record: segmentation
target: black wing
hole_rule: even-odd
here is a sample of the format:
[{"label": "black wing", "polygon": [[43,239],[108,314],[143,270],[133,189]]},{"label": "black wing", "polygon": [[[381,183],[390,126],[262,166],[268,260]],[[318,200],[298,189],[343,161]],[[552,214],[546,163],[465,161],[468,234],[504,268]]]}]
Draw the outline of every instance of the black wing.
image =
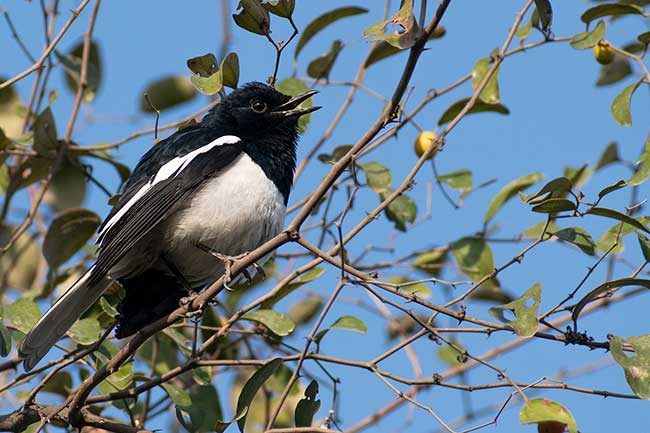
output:
[{"label": "black wing", "polygon": [[196,157],[178,172],[174,173],[167,178],[159,181],[146,189],[146,192],[138,194],[141,188],[147,188],[147,182],[141,182],[139,188],[133,187],[129,189],[129,193],[121,198],[118,210],[111,212],[112,218],[118,216],[119,209],[126,208],[127,210],[108,226],[100,233],[98,255],[92,279],[100,279],[109,272],[112,267],[152,229],[186,201],[189,196],[206,180],[216,175],[233,162],[242,152],[243,145],[241,141],[237,143],[218,145]]}]

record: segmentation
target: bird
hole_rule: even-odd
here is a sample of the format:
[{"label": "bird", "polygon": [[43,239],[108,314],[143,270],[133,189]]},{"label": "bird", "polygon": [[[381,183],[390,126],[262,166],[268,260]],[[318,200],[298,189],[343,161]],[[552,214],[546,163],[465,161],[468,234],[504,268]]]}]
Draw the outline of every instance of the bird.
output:
[{"label": "bird", "polygon": [[318,92],[313,90],[291,97],[264,83],[252,82],[235,89],[207,112],[200,122],[181,129],[156,144],[143,155],[122,188],[119,199],[98,229],[96,258],[94,263],[50,308],[26,335],[19,348],[25,370],[30,371],[115,281],[123,287],[125,295],[117,307],[118,314],[115,334],[118,339],[125,338],[175,310],[188,293],[196,293],[229,272],[228,260],[248,253],[282,231],[295,170],[299,118],[322,107],[302,103]]}]

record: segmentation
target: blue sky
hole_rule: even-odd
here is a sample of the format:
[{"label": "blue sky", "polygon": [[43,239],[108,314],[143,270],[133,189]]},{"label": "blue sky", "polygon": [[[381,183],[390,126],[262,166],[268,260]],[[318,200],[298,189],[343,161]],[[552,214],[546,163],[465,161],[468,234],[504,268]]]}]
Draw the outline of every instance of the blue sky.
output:
[{"label": "blue sky", "polygon": [[[469,197],[461,210],[454,210],[434,187],[432,219],[395,239],[400,251],[444,244],[480,230],[485,209],[492,196],[510,180],[534,172],[543,172],[548,179],[562,175],[563,166],[595,162],[609,141],[617,140],[622,157],[633,162],[638,157],[648,132],[650,114],[647,88],[639,89],[632,102],[633,127],[619,127],[610,116],[610,101],[632,80],[606,87],[594,87],[599,68],[589,51],[575,51],[566,44],[551,44],[506,59],[500,73],[501,100],[512,111],[509,116],[482,114],[468,117],[449,135],[445,150],[435,158],[441,174],[463,168],[473,171],[475,185],[495,177],[497,182]],[[188,75],[185,59],[208,52],[217,52],[221,42],[219,6],[215,1],[170,2],[147,0],[132,2],[112,0],[103,2],[95,32],[103,57],[104,79],[93,106],[83,107],[73,139],[81,145],[115,141],[154,124],[154,117],[138,112],[139,96],[150,81],[168,75]],[[502,44],[523,1],[453,1],[443,21],[448,35],[429,44],[412,79],[413,91],[406,108],[415,106],[429,88],[443,88],[469,72],[474,62]],[[544,287],[542,310],[555,304],[578,283],[595,259],[554,243],[535,250],[521,263],[499,277],[506,290],[520,295],[537,281]],[[383,2],[315,2],[297,1],[295,20],[300,29],[325,9],[354,4],[371,8],[370,14],[349,18],[323,31],[300,54],[298,76],[304,78],[307,61],[323,53],[337,37],[346,43],[330,78],[336,81],[351,80],[368,46],[361,36],[362,28],[381,19]],[[613,431],[640,432],[647,428],[647,403],[554,391],[543,394],[566,405],[573,413],[582,432]],[[517,381],[531,381],[608,357],[607,353],[537,340],[495,362]],[[368,373],[336,367],[331,370],[342,378],[341,426],[348,426],[395,398],[385,386]],[[382,321],[354,305],[341,302],[324,322],[329,323],[342,314],[355,314],[369,325],[368,335],[341,333],[322,347],[327,354],[367,361],[388,348]],[[641,296],[580,322],[600,342],[610,333],[627,337],[649,332],[644,312],[648,296]],[[271,73],[275,54],[264,38],[234,28],[231,50],[238,52],[242,69],[240,82],[262,81]],[[362,91],[323,150],[355,142],[380,114],[382,104]],[[389,165],[396,185],[417,161],[411,147],[418,131],[409,126],[366,158]],[[315,101],[324,108],[315,114],[303,138],[298,157],[303,156],[327,127],[347,93],[347,87],[325,87]],[[4,2],[26,45],[36,54],[42,47],[42,38],[38,2]],[[530,212],[527,206],[515,197],[496,217],[500,237],[512,237],[544,217]],[[407,58],[401,54],[370,67],[364,85],[389,97]],[[423,411],[403,408],[370,431],[398,431],[410,420],[408,431],[427,433],[439,429],[434,420]],[[556,36],[570,36],[585,29],[579,18],[590,3],[553,1],[555,12],[553,31]],[[461,392],[433,388],[417,397],[448,421],[462,414]],[[628,393],[622,370],[614,366],[569,382],[577,386]],[[9,77],[30,66],[3,24],[0,29],[3,57],[0,74]],[[429,105],[415,120],[425,129],[434,129],[441,113],[452,103],[472,93],[468,83]],[[370,226],[349,248],[357,254],[368,244],[388,246],[392,225],[383,218]],[[621,46],[648,29],[639,18],[624,18],[608,27],[607,38]],[[592,197],[603,187],[630,176],[629,170],[616,165],[599,172],[582,190]],[[316,186],[329,167],[315,160],[293,191],[291,201],[297,201]],[[513,339],[512,335],[496,334],[487,339],[482,335],[462,338],[463,343],[474,355]],[[415,344],[427,375],[444,370],[429,339]],[[130,167],[153,142],[146,137],[126,144],[115,153]],[[343,228],[351,229],[377,202],[376,194],[365,190]],[[176,120],[207,104],[207,98],[201,98],[162,113],[161,125]],[[72,95],[62,89],[52,110],[62,132],[72,105]],[[416,178],[417,184],[411,194],[423,213],[427,184],[432,182],[431,168],[426,165]],[[504,412],[496,431],[533,432],[536,427],[518,425],[518,408]],[[59,45],[65,51],[78,42],[89,18],[88,8]],[[507,390],[473,392],[471,399],[474,408],[505,399]],[[596,239],[614,222],[586,218],[569,222],[583,227]],[[526,245],[493,244],[496,265],[504,263]],[[93,187],[85,205],[102,215],[109,209],[104,195]],[[336,270],[331,269],[309,289],[327,295],[335,286]],[[496,382],[494,372],[478,368],[468,375],[469,384]],[[97,166],[95,174],[114,190],[120,181],[109,166]],[[404,357],[387,361],[385,368],[405,376],[411,373]],[[642,260],[632,235],[626,245],[625,257],[637,264]],[[608,197],[605,206],[620,209],[629,201],[627,192]],[[291,74],[293,47],[289,47],[280,67],[280,79]],[[583,293],[605,280],[605,266],[598,268],[584,287]],[[61,24],[78,2],[61,0]],[[29,95],[32,79],[24,79],[16,87],[24,99]],[[369,300],[359,287],[346,288],[344,296]],[[488,318],[486,304],[476,304],[471,311],[474,316]],[[63,89],[63,72],[56,70],[50,86]],[[288,26],[273,26],[274,36],[288,35]],[[443,301],[445,297],[433,286],[433,301]],[[292,341],[300,345],[307,330],[302,330]],[[626,268],[617,267],[616,278],[630,274]],[[642,186],[638,198],[646,199],[648,190]],[[299,298],[279,304],[282,311]],[[389,259],[388,255],[371,255],[369,259]],[[449,279],[465,279],[450,272]],[[323,409],[330,397],[325,390]],[[164,418],[157,427],[165,429]]]}]

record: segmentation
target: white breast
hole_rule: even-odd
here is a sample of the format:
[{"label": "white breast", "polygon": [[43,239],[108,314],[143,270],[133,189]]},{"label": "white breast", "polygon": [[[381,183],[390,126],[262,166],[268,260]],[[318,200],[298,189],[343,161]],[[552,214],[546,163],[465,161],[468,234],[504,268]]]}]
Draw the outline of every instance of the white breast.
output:
[{"label": "white breast", "polygon": [[169,249],[166,254],[177,266],[186,279],[193,283],[206,283],[222,274],[223,268],[209,255],[194,246],[200,242],[223,254],[234,256],[254,249],[276,235],[282,230],[286,214],[286,209],[283,197],[275,185],[246,153],[242,153],[230,166],[219,175],[210,180],[194,195],[190,206],[176,214],[166,226],[164,235]]}]

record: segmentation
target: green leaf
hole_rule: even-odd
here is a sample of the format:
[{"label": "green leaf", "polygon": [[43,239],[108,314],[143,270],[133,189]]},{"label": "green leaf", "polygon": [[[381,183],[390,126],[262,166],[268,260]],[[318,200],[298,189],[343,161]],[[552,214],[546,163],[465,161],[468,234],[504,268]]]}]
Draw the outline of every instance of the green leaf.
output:
[{"label": "green leaf", "polygon": [[[624,244],[622,240],[623,237],[635,231],[635,227],[628,224],[619,223],[609,228],[597,241],[597,249],[603,252],[608,251],[613,247],[611,251],[612,254],[619,254],[623,252],[624,248]],[[646,217],[640,217],[639,219],[642,224],[649,222],[650,218]],[[615,245],[618,236],[620,238],[618,244]]]},{"label": "green leaf", "polygon": [[[494,258],[491,248],[485,240],[471,237],[466,237],[460,239],[452,244],[452,254],[457,263],[460,270],[475,282],[481,280],[484,276],[494,272]],[[494,280],[489,280],[484,283],[484,286],[491,287],[495,285]]]},{"label": "green leaf", "polygon": [[[278,369],[283,363],[282,359],[276,358],[263,365],[248,379],[243,387],[238,399],[236,411],[238,414],[249,408],[257,392],[264,384]],[[237,421],[237,423],[240,431],[243,433],[246,419],[245,415]]]},{"label": "green leaf", "polygon": [[343,156],[347,154],[349,150],[354,146],[350,145],[342,145],[335,148],[332,152],[332,154],[320,154],[317,156],[318,160],[324,163],[329,164],[333,164],[339,161]]},{"label": "green leaf", "polygon": [[[192,100],[197,94],[191,81],[185,77],[181,76],[169,76],[151,82],[143,92],[143,94],[148,94],[151,104],[157,109],[161,111],[181,104]],[[155,111],[143,95],[140,100],[140,108],[142,111],[152,113]]]},{"label": "green leaf", "polygon": [[640,234],[637,234],[641,250],[643,255],[646,262],[650,262],[650,239]]},{"label": "green leaf", "polygon": [[307,43],[318,33],[333,23],[343,18],[367,13],[368,9],[360,7],[341,7],[325,13],[319,16],[312,21],[302,30],[301,35],[297,43],[293,58],[297,58],[299,54]]},{"label": "green leaf", "polygon": [[456,190],[463,192],[467,192],[471,191],[473,187],[473,183],[472,172],[466,169],[462,169],[451,172],[437,176],[436,179],[440,182],[444,183],[450,187]]},{"label": "green leaf", "polygon": [[554,401],[542,398],[538,398],[528,400],[521,409],[520,414],[520,424],[540,423],[552,421],[559,422],[566,425],[569,433],[578,433],[577,424],[571,413],[562,405]]},{"label": "green leaf", "polygon": [[605,149],[600,157],[598,162],[595,167],[595,170],[599,170],[613,163],[617,162],[621,160],[618,151],[618,146],[616,142],[610,142]]},{"label": "green leaf", "polygon": [[580,248],[585,253],[589,255],[595,255],[595,249],[596,245],[589,233],[579,227],[570,227],[551,233],[560,239],[573,244]]},{"label": "green leaf", "polygon": [[526,24],[520,25],[517,29],[515,33],[516,37],[520,39],[520,42],[523,42],[529,36],[532,29],[533,24],[533,20],[531,19],[526,22]]},{"label": "green leaf", "polygon": [[[384,59],[399,53],[404,52],[399,48],[395,47],[387,42],[383,41],[379,41],[374,45],[369,54],[364,65],[366,68]],[[438,25],[434,31],[429,36],[429,40],[442,38],[446,34],[446,30],[444,26]]]},{"label": "green leaf", "polygon": [[63,397],[68,397],[73,389],[73,383],[71,375],[65,371],[60,371],[50,378],[46,383],[42,390],[48,392],[59,395]]},{"label": "green leaf", "polygon": [[[41,249],[34,239],[33,235],[26,231],[18,238],[7,252],[0,256],[0,275],[9,287],[24,291],[30,290],[37,276],[42,258]],[[15,232],[16,228],[12,226],[0,224],[0,245],[6,245]]]},{"label": "green leaf", "polygon": [[192,404],[192,400],[190,394],[186,391],[170,382],[165,382],[161,384],[162,388],[166,391],[169,396],[174,404],[178,406],[189,406]]},{"label": "green leaf", "polygon": [[587,182],[594,173],[594,169],[590,168],[588,164],[585,164],[577,168],[568,166],[564,168],[564,176],[569,179],[573,187],[578,187],[582,185]]},{"label": "green leaf", "polygon": [[502,207],[502,206],[519,192],[524,190],[536,183],[544,177],[542,173],[534,173],[519,178],[511,182],[502,188],[494,197],[488,206],[484,220],[484,224],[487,224],[496,214]]},{"label": "green leaf", "polygon": [[201,77],[205,78],[209,77],[219,70],[219,63],[214,54],[210,53],[205,54],[200,56],[193,57],[187,60],[186,64],[189,70],[193,73]]},{"label": "green leaf", "polygon": [[[624,369],[626,379],[630,387],[638,397],[646,400],[650,400],[650,335],[646,334],[625,339],[614,335],[610,340],[610,348],[612,356],[617,363]],[[631,345],[634,351],[634,355],[627,354],[623,349],[624,344]]]},{"label": "green leaf", "polygon": [[636,170],[632,177],[627,181],[627,184],[635,186],[644,183],[650,176],[650,137],[645,144],[644,150],[642,154],[636,164],[637,166]]},{"label": "green leaf", "polygon": [[606,24],[602,19],[591,31],[587,32],[583,32],[576,35],[571,39],[570,44],[573,48],[579,50],[583,50],[591,48],[595,46],[598,42],[604,38],[606,30]]},{"label": "green leaf", "polygon": [[220,68],[222,77],[223,85],[235,89],[238,85],[240,71],[239,70],[239,62],[238,55],[233,52],[227,54],[225,58],[222,60]]},{"label": "green leaf", "polygon": [[528,197],[526,201],[530,204],[535,204],[543,201],[547,199],[558,195],[562,196],[566,195],[567,192],[571,190],[571,181],[565,177],[560,177],[552,180],[547,183],[536,193]]},{"label": "green leaf", "polygon": [[271,0],[262,4],[263,7],[273,14],[285,18],[290,18],[294,12],[295,6],[295,0]]},{"label": "green leaf", "polygon": [[25,334],[34,326],[41,316],[41,311],[34,301],[24,298],[20,298],[9,305],[4,305],[4,319],[6,320],[18,330]]},{"label": "green leaf", "polygon": [[[189,390],[189,405],[176,405],[176,412],[177,418],[189,433],[208,432],[220,431],[216,429],[220,424],[223,416],[219,400],[219,396],[216,389],[213,385],[193,385]],[[176,397],[186,401],[186,396],[176,395]],[[190,417],[188,421],[181,415],[186,414]],[[174,398],[168,389],[164,388],[172,398]],[[177,391],[185,392],[181,388]]]},{"label": "green leaf", "polygon": [[57,137],[57,130],[52,111],[48,105],[36,118],[32,127],[34,138],[34,142],[33,147],[35,151],[44,156],[48,156],[51,151],[55,151],[58,148],[59,144]]},{"label": "green leaf", "polygon": [[[413,11],[413,0],[403,0],[399,11],[388,20],[374,24],[364,30],[363,35],[365,38],[369,38],[369,42],[384,41],[399,49],[403,49],[410,48],[415,42],[419,34],[419,29]],[[387,28],[390,23],[395,27],[395,31],[389,34],[385,34]]]},{"label": "green leaf", "polygon": [[302,427],[309,427],[312,425],[313,419],[320,407],[320,400],[316,400],[316,396],[318,392],[318,383],[314,380],[312,380],[305,390],[305,397],[298,402],[296,406],[294,418],[295,426],[299,428]]},{"label": "green leaf", "polygon": [[4,357],[8,356],[11,351],[12,341],[7,328],[1,321],[0,323],[0,357]]},{"label": "green leaf", "polygon": [[367,327],[364,322],[357,318],[353,316],[343,316],[338,319],[329,327],[320,331],[315,335],[314,340],[319,345],[324,336],[334,329],[339,329],[357,332],[363,334],[367,333]]},{"label": "green leaf", "polygon": [[[538,327],[537,311],[539,307],[541,299],[541,287],[537,282],[521,297],[506,304],[490,308],[489,314],[512,327],[518,335],[525,337],[530,337],[534,335]],[[510,311],[514,313],[515,318],[511,320],[506,317],[504,311]],[[530,306],[526,305],[531,298],[534,303]]]},{"label": "green leaf", "polygon": [[235,22],[238,26],[252,33],[263,35],[269,35],[270,31],[270,20],[269,11],[265,8],[264,8],[259,0],[240,0],[238,7],[241,11],[237,14],[232,15]]},{"label": "green leaf", "polygon": [[385,166],[377,162],[366,162],[368,163],[358,164],[358,166],[364,171],[366,178],[366,182],[369,188],[378,193],[384,192],[391,187],[392,177],[390,170]]},{"label": "green leaf", "polygon": [[[506,115],[510,113],[507,107],[501,104],[488,104],[481,101],[477,100],[473,107],[466,114],[471,114],[485,112],[492,112]],[[471,98],[465,98],[451,105],[442,115],[438,121],[438,125],[440,126],[453,120],[463,109],[470,99]]]},{"label": "green leaf", "polygon": [[320,277],[325,271],[325,269],[321,267],[315,267],[304,273],[281,289],[279,291],[275,296],[261,304],[261,309],[268,309],[270,308],[282,299],[303,285]]},{"label": "green leaf", "polygon": [[453,341],[454,345],[445,344],[444,346],[436,351],[436,356],[442,361],[446,364],[451,367],[455,367],[461,363],[461,358],[463,357],[464,353],[458,350],[456,347],[462,347],[457,341]]},{"label": "green leaf", "polygon": [[[405,276],[395,276],[388,279],[389,282],[396,285],[396,288],[403,291],[407,291],[415,294],[419,297],[427,299],[431,297],[431,292],[428,286],[423,283],[411,284],[407,284],[412,280]],[[420,255],[417,260],[421,266],[422,265],[423,255]]]},{"label": "green leaf", "polygon": [[340,329],[352,331],[357,332],[363,334],[367,333],[368,329],[364,322],[357,318],[353,316],[347,315],[348,316],[343,316],[338,319],[331,325],[329,329]]},{"label": "green leaf", "polygon": [[549,0],[535,0],[536,9],[539,17],[543,32],[549,32],[552,21],[553,13],[551,4]]},{"label": "green leaf", "polygon": [[276,311],[272,310],[259,309],[245,314],[242,319],[256,322],[262,324],[275,334],[279,336],[287,336],[295,329],[295,325],[288,317]]},{"label": "green leaf", "polygon": [[627,58],[620,55],[616,55],[614,61],[607,65],[602,66],[595,86],[604,86],[614,84],[619,82],[633,74],[633,70],[630,62]]},{"label": "green leaf", "polygon": [[59,168],[54,175],[46,192],[43,201],[56,211],[61,211],[70,208],[75,208],[81,206],[84,200],[87,189],[86,177],[84,173],[83,168],[78,160],[74,163],[66,160]]},{"label": "green leaf", "polygon": [[638,35],[637,39],[642,43],[646,45],[650,44],[650,32],[645,32],[639,35]]},{"label": "green leaf", "polygon": [[[498,72],[498,68],[487,83],[484,89],[480,94],[479,99],[484,102],[490,104],[494,104],[498,103],[500,99],[499,95]],[[472,71],[472,88],[476,91],[483,81],[490,69],[490,57],[486,57],[478,60],[474,65]]]},{"label": "green leaf", "polygon": [[592,21],[596,19],[608,16],[613,16],[631,14],[643,15],[644,12],[642,7],[633,4],[611,3],[598,5],[589,9],[582,14],[581,19],[584,23],[588,24]]},{"label": "green leaf", "polygon": [[[529,227],[521,233],[528,238],[535,239],[540,237],[542,231],[546,225],[546,221],[542,221],[533,225],[533,226]],[[561,229],[553,222],[551,222],[546,229],[545,234],[550,234],[556,231],[558,231]]]},{"label": "green leaf", "polygon": [[[223,87],[223,73],[215,56],[211,52],[207,54],[191,58],[187,60],[187,66],[193,74],[190,78],[193,85],[201,92],[207,95],[213,95],[219,92]],[[229,72],[229,79],[235,78],[232,75],[232,69]],[[238,60],[237,65],[238,68]]]},{"label": "green leaf", "polygon": [[[390,203],[384,211],[385,214],[388,219],[393,222],[396,229],[402,231],[406,231],[406,223],[413,223],[417,215],[417,207],[415,203],[411,198],[404,194],[401,194]],[[380,200],[383,201],[394,191],[389,188],[384,191],[380,192]]]},{"label": "green leaf", "polygon": [[310,62],[307,69],[307,74],[314,79],[324,79],[328,81],[331,70],[343,47],[343,42],[337,39],[332,44],[327,52]]},{"label": "green leaf", "polygon": [[100,219],[94,212],[84,209],[69,209],[58,214],[51,223],[45,236],[43,244],[43,253],[51,268],[56,268],[66,262],[89,241],[100,225]]},{"label": "green leaf", "polygon": [[535,206],[533,206],[532,211],[542,213],[552,213],[566,211],[572,211],[576,209],[576,204],[572,201],[567,199],[559,198],[553,198],[546,200]]},{"label": "green leaf", "polygon": [[290,307],[287,315],[292,321],[298,325],[307,323],[308,322],[315,317],[316,313],[322,308],[323,304],[321,297],[317,296],[310,296],[297,302]]},{"label": "green leaf", "polygon": [[[286,95],[293,96],[309,91],[310,89],[303,81],[297,78],[287,78],[276,83],[276,89]],[[311,118],[311,113],[299,117],[298,124],[298,129],[301,134],[306,130]],[[308,108],[313,106],[313,101],[311,97],[301,103],[298,107],[301,108]]]},{"label": "green leaf", "polygon": [[584,214],[590,214],[600,216],[617,220],[631,225],[646,232],[650,233],[650,230],[643,224],[638,220],[628,215],[622,213],[618,211],[611,209],[599,207],[592,207]]},{"label": "green leaf", "polygon": [[623,180],[619,180],[618,182],[603,189],[598,194],[599,198],[602,198],[611,193],[615,191],[623,188],[629,185]]},{"label": "green leaf", "polygon": [[100,298],[100,305],[103,311],[108,315],[113,318],[117,317],[119,313],[118,312],[116,308],[107,300],[105,296],[104,296]]},{"label": "green leaf", "polygon": [[86,318],[79,320],[73,324],[69,331],[70,336],[77,344],[87,346],[96,342],[99,338],[101,330],[99,323],[96,318]]},{"label": "green leaf", "polygon": [[439,276],[443,268],[448,256],[449,247],[441,247],[439,248],[435,248],[429,251],[419,254],[411,264],[412,267],[435,277]]},{"label": "green leaf", "polygon": [[650,289],[650,280],[633,278],[624,278],[615,280],[608,281],[598,286],[582,298],[572,309],[572,320],[576,322],[582,310],[593,300],[615,289],[628,286],[641,286]]},{"label": "green leaf", "polygon": [[642,82],[640,81],[628,86],[620,93],[614,99],[611,106],[611,113],[617,123],[622,126],[631,126],[632,121],[630,109],[631,99],[634,92]]},{"label": "green leaf", "polygon": [[[75,46],[67,55],[62,54],[55,50],[55,54],[63,66],[67,87],[72,93],[76,93],[79,85],[81,71],[84,42],[82,41]],[[95,41],[90,41],[89,54],[86,72],[86,82],[87,86],[82,97],[85,102],[91,102],[97,93],[102,80],[102,65],[99,47]]]}]

